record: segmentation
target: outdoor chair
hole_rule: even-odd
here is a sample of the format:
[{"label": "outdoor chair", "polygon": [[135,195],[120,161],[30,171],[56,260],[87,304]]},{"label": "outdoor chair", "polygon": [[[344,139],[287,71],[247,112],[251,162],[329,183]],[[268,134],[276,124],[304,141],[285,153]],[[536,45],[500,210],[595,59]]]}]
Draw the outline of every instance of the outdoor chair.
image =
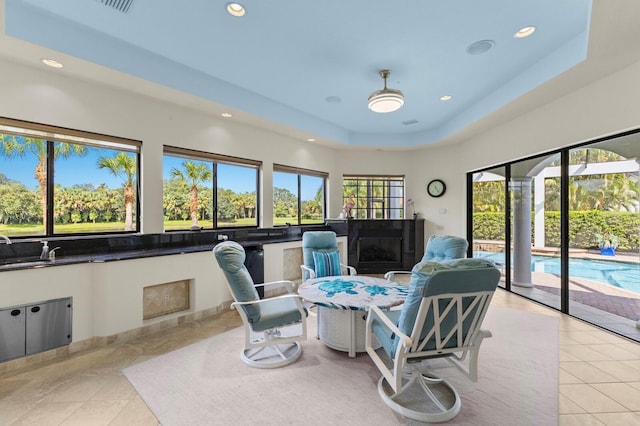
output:
[{"label": "outdoor chair", "polygon": [[[429,261],[436,262],[441,262],[454,259],[465,258],[467,253],[468,243],[466,239],[460,237],[449,235],[432,235],[428,239],[421,262]],[[411,271],[388,271],[383,277],[393,282],[396,274],[411,274]]]},{"label": "outdoor chair", "polygon": [[[358,275],[355,268],[341,263],[336,234],[334,231],[307,231],[302,234],[302,242],[303,260],[304,264],[300,266],[302,273],[302,281],[327,276],[352,275]],[[318,333],[320,329],[320,320],[319,310],[314,309],[310,309],[311,313],[316,316]],[[308,307],[315,308],[313,305]],[[316,337],[319,338],[317,333]]]},{"label": "outdoor chair", "polygon": [[[491,261],[482,259],[459,259],[445,263],[425,262],[418,263],[413,269],[407,298],[401,310],[383,311],[374,306],[370,307],[367,318],[365,344],[367,352],[382,374],[378,384],[378,392],[384,402],[395,412],[411,419],[430,423],[448,421],[457,415],[461,407],[460,396],[451,383],[435,374],[434,370],[453,365],[473,382],[477,381],[478,355],[483,339],[491,336],[490,332],[480,328],[500,277],[500,272]],[[381,346],[378,350],[374,349],[374,336]]]},{"label": "outdoor chair", "polygon": [[302,271],[302,281],[318,277],[344,275],[357,275],[356,268],[340,263],[340,257],[337,240],[336,233],[332,231],[306,231],[302,235],[303,265],[300,266]]},{"label": "outdoor chair", "polygon": [[[225,275],[228,287],[235,302],[230,307],[237,309],[242,319],[245,332],[245,344],[241,356],[242,360],[250,366],[260,368],[272,368],[284,366],[297,360],[303,351],[298,341],[306,340],[306,322],[307,312],[303,305],[301,297],[295,293],[294,283],[290,281],[279,281],[255,285],[245,265],[245,249],[239,244],[231,240],[215,245],[213,252],[218,263]],[[255,286],[285,287],[286,294],[260,300]]]}]

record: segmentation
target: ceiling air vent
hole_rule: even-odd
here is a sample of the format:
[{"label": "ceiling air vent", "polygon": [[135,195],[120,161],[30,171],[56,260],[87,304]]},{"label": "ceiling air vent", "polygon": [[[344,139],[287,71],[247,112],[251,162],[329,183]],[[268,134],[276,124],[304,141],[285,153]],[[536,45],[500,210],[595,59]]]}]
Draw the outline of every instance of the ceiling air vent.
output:
[{"label": "ceiling air vent", "polygon": [[410,125],[418,123],[418,120],[413,119],[411,120],[403,121],[402,124],[405,125]]},{"label": "ceiling air vent", "polygon": [[123,13],[127,13],[129,10],[133,2],[133,0],[95,0],[98,1],[106,6],[110,7],[115,10],[119,11]]}]

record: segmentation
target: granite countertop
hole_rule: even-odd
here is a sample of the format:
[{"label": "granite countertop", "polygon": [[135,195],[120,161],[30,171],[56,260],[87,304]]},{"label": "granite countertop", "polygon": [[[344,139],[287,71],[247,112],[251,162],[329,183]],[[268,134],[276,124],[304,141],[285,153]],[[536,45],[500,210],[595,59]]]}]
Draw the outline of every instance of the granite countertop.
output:
[{"label": "granite countertop", "polygon": [[88,263],[98,263],[152,257],[208,251],[213,248],[213,244],[211,247],[200,246],[175,248],[162,248],[126,251],[122,251],[114,253],[81,255],[57,256],[53,259],[49,260],[42,260],[38,257],[29,257],[4,260],[0,263],[0,272],[4,271],[28,269],[35,269],[47,267],[66,265]]},{"label": "granite countertop", "polygon": [[[56,266],[87,263],[99,263],[171,255],[193,253],[209,251],[219,242],[208,245],[204,245],[176,247],[153,248],[134,250],[126,250],[102,254],[81,254],[65,256],[56,255],[54,259],[48,260],[41,260],[38,256],[7,259],[0,260],[0,272],[12,270],[33,269]],[[238,242],[244,247],[261,247],[264,242],[248,241]],[[278,241],[269,241],[269,243],[275,243]]]},{"label": "granite countertop", "polygon": [[[185,232],[170,232],[159,234],[129,234],[116,236],[47,238],[15,241],[11,244],[0,244],[0,272],[29,269],[35,269],[74,264],[107,262],[210,251],[225,238],[238,242],[244,247],[261,249],[262,245],[296,241],[300,241],[305,230],[334,230],[339,235],[346,235],[343,230],[324,225],[311,225],[307,226],[286,227],[263,229],[238,229],[219,231]],[[58,248],[55,252],[55,260],[43,260],[39,258],[42,248],[42,243],[45,239],[51,249]]]}]

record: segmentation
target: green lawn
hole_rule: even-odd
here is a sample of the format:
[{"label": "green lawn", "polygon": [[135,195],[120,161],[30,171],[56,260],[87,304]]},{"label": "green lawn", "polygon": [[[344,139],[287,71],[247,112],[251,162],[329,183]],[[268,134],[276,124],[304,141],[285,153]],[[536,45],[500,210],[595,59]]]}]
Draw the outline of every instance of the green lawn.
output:
[{"label": "green lawn", "polygon": [[[121,232],[124,230],[124,222],[111,222],[107,223],[86,223],[55,225],[54,230],[56,234],[73,234],[90,233],[98,234],[102,233]],[[44,230],[42,224],[10,224],[6,225],[0,224],[0,235],[7,235],[11,237],[20,237],[44,235]],[[255,218],[247,218],[245,219],[239,219],[232,222],[219,222],[218,227],[250,227],[255,226]],[[184,221],[164,221],[164,230],[189,230],[191,226],[191,220]],[[275,218],[273,226],[283,226],[288,223],[297,224],[297,217],[285,217],[283,218]],[[211,229],[213,225],[211,220],[201,220],[198,225],[205,229]],[[303,220],[303,224],[323,223],[321,220]]]}]

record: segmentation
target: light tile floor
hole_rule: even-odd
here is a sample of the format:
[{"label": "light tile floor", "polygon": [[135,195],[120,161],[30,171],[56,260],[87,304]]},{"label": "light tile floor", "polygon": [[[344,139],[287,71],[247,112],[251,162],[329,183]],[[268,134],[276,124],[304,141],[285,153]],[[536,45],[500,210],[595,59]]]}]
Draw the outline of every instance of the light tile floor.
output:
[{"label": "light tile floor", "polygon": [[[47,362],[35,367],[0,375],[0,425],[158,425],[157,420],[120,371],[128,366],[240,326],[238,314],[233,310],[217,316],[187,324],[124,343],[74,354],[65,359]],[[625,339],[513,294],[498,289],[493,301],[495,305],[555,316],[560,318],[559,407],[559,425],[640,425],[640,344]]]}]

